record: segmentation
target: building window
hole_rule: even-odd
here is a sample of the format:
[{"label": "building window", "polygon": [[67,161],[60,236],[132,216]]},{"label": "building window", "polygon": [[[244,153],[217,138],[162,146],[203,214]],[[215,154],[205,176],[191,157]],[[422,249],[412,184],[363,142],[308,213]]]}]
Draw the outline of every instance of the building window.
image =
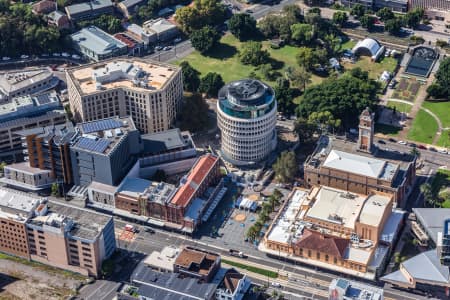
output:
[{"label": "building window", "polygon": [[308,257],[311,257],[312,255],[312,254],[311,250],[308,250]]},{"label": "building window", "polygon": [[329,261],[329,256],[327,253],[325,256],[325,261],[329,262],[327,261]]},{"label": "building window", "polygon": [[320,252],[316,252],[316,257],[319,261],[320,259]]}]

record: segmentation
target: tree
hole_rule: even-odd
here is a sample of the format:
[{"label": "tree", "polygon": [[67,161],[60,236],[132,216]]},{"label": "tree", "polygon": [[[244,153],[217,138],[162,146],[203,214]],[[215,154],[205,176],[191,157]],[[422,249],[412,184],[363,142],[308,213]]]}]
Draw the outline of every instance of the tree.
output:
[{"label": "tree", "polygon": [[[337,35],[331,34],[327,34],[324,40],[326,44],[326,48],[329,55],[329,56],[333,56],[338,53],[341,49],[342,46],[341,39],[336,36]],[[317,57],[317,52],[316,55]]]},{"label": "tree", "polygon": [[275,178],[280,182],[287,183],[292,182],[298,170],[297,161],[296,163],[295,153],[291,151],[285,151],[281,153],[281,154],[273,165],[273,169],[275,173]]},{"label": "tree", "polygon": [[306,45],[310,43],[314,35],[312,25],[308,24],[296,23],[291,26],[291,39],[297,43],[298,44]]},{"label": "tree", "polygon": [[288,5],[284,6],[282,10],[283,16],[290,24],[298,23],[299,22],[303,22],[303,14],[301,9],[298,5],[294,4],[290,4],[292,5]]},{"label": "tree", "polygon": [[363,5],[362,5],[358,3],[353,6],[350,13],[351,15],[357,17],[355,18],[360,18],[364,15],[366,11]]},{"label": "tree", "polygon": [[57,197],[61,196],[60,195],[59,190],[59,184],[56,182],[54,182],[51,186],[51,195]]},{"label": "tree", "polygon": [[343,27],[344,25],[348,20],[348,16],[346,12],[342,11],[338,11],[334,13],[332,19],[333,23],[340,27]]},{"label": "tree", "polygon": [[177,10],[175,19],[185,33],[189,34],[196,30],[200,29],[206,26],[214,26],[223,23],[225,19],[226,13],[225,7],[221,4],[219,0],[194,0],[193,5],[183,7]]},{"label": "tree", "polygon": [[111,34],[114,34],[119,32],[123,30],[122,23],[120,19],[112,15],[104,14],[95,19],[83,21],[79,22],[78,25],[79,28],[83,28],[92,25],[96,26],[107,32]]},{"label": "tree", "polygon": [[299,47],[296,57],[296,60],[299,66],[304,68],[309,71],[312,67],[314,63],[314,58],[313,51],[311,48],[305,47]]},{"label": "tree", "polygon": [[290,87],[290,85],[289,80],[281,77],[277,79],[276,85],[274,89],[276,97],[277,97],[277,107],[278,111],[282,113],[284,115],[290,115],[294,113],[294,108],[295,108],[292,101],[293,99],[293,91]]},{"label": "tree", "polygon": [[245,14],[235,14],[229,19],[228,23],[228,27],[231,33],[235,36],[241,41],[249,39],[251,37],[256,35],[257,31],[256,25],[256,21],[251,15],[243,13]]},{"label": "tree", "polygon": [[402,21],[398,18],[393,18],[395,19],[390,19],[385,22],[385,30],[389,32],[389,34],[394,35],[398,34],[402,26]]},{"label": "tree", "polygon": [[381,21],[386,22],[387,20],[394,19],[395,17],[395,16],[391,9],[387,7],[385,7],[377,11],[376,15],[380,18]]},{"label": "tree", "polygon": [[259,69],[261,73],[265,79],[271,81],[275,80],[276,77],[279,76],[279,73],[273,70],[273,68],[271,64],[264,64],[260,66]]},{"label": "tree", "polygon": [[200,76],[199,78],[200,73],[190,65],[187,61],[183,61],[180,65],[180,66],[182,70],[183,82],[184,91],[195,92],[198,90],[200,83]]},{"label": "tree", "polygon": [[202,53],[206,53],[207,52],[216,45],[220,37],[217,31],[213,28],[209,26],[206,26],[198,30],[194,30],[190,35],[190,38],[192,46],[197,50]]},{"label": "tree", "polygon": [[322,21],[322,17],[321,17],[320,13],[315,12],[310,10],[310,12],[309,10],[305,16],[305,21],[309,24],[316,26],[316,27],[320,25]]},{"label": "tree", "polygon": [[418,27],[424,15],[424,10],[420,8],[415,8],[417,9],[414,9],[405,14],[403,18],[404,24],[409,27],[414,29]]},{"label": "tree", "polygon": [[196,93],[194,94],[189,94],[185,95],[183,103],[183,108],[181,112],[181,128],[184,130],[188,130],[194,132],[203,130],[208,123],[208,105],[203,98],[201,94]]},{"label": "tree", "polygon": [[430,206],[432,206],[434,207],[436,203],[434,198],[431,185],[429,183],[425,183],[420,186],[420,190],[423,195],[425,202],[426,203]]},{"label": "tree", "polygon": [[341,120],[334,118],[334,116],[328,111],[323,111],[319,112],[312,112],[308,118],[308,122],[314,124],[316,124],[318,129],[320,129],[320,133],[322,134],[327,132],[331,129],[334,132],[335,129],[339,128],[341,124]]},{"label": "tree", "polygon": [[308,143],[313,141],[314,134],[316,133],[317,129],[317,125],[315,124],[310,123],[307,119],[301,117],[297,119],[295,123],[295,127],[294,131],[295,131],[299,139],[299,142],[304,143]]},{"label": "tree", "polygon": [[433,84],[428,87],[427,91],[429,95],[435,98],[441,98],[445,99],[450,97],[450,58],[448,57],[441,61],[441,62],[435,76],[436,80]]},{"label": "tree", "polygon": [[337,79],[328,79],[319,84],[310,86],[306,89],[297,108],[297,112],[298,116],[306,119],[314,112],[320,112],[327,111],[332,112],[335,119],[341,120],[344,129],[351,128],[357,124],[359,115],[366,107],[375,108],[377,101],[377,93],[379,86],[375,80],[370,79],[364,80],[351,75],[351,73],[345,73]]},{"label": "tree", "polygon": [[312,82],[311,81],[312,74],[307,71],[304,67],[294,68],[289,67],[287,70],[286,74],[291,83],[295,86],[300,88],[300,87],[304,90],[306,89],[306,85]]},{"label": "tree", "polygon": [[268,62],[270,56],[268,51],[262,49],[262,42],[251,41],[244,44],[239,54],[240,61],[244,64],[249,65],[257,66]]},{"label": "tree", "polygon": [[2,172],[3,174],[5,166],[7,166],[6,162],[2,161],[0,164],[0,172]]},{"label": "tree", "polygon": [[220,74],[213,72],[209,72],[202,78],[200,83],[199,90],[201,92],[206,93],[208,97],[217,97],[218,92],[219,90],[224,84],[223,80]]},{"label": "tree", "polygon": [[370,31],[374,27],[375,17],[372,16],[368,14],[364,14],[366,15],[361,16],[359,20],[362,27],[363,27]]}]

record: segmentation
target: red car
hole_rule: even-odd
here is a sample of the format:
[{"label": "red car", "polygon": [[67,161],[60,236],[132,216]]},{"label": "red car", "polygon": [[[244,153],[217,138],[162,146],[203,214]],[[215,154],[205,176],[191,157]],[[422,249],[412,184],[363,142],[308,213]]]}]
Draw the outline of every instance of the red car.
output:
[{"label": "red car", "polygon": [[428,149],[424,146],[419,144],[417,147],[420,149]]}]

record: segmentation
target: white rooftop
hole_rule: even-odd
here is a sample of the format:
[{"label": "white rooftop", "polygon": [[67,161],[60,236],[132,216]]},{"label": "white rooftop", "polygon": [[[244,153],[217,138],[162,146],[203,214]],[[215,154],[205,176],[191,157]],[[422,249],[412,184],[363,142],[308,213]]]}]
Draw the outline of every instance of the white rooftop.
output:
[{"label": "white rooftop", "polygon": [[126,195],[136,198],[145,193],[150,186],[151,186],[152,182],[144,179],[139,178],[125,177],[117,189],[117,192]]},{"label": "white rooftop", "polygon": [[315,202],[312,207],[308,210],[307,215],[308,217],[336,223],[348,228],[353,228],[363,206],[365,199],[363,196],[345,191],[328,187],[322,186],[315,198]]},{"label": "white rooftop", "polygon": [[363,264],[368,265],[371,259],[371,255],[373,251],[372,247],[366,248],[357,248],[353,246],[349,246],[346,250],[344,256],[345,259]]},{"label": "white rooftop", "polygon": [[331,150],[328,156],[323,164],[323,166],[335,169],[358,174],[369,177],[378,178],[384,168],[386,161],[381,160],[359,155],[349,153],[336,150]]},{"label": "white rooftop", "polygon": [[375,194],[369,196],[366,201],[361,212],[359,220],[361,223],[373,226],[378,226],[380,223],[387,207],[391,201],[391,197]]},{"label": "white rooftop", "polygon": [[293,233],[291,229],[295,227],[296,219],[298,213],[303,202],[306,198],[309,192],[302,190],[296,190],[290,200],[284,211],[280,215],[278,219],[276,224],[273,225],[270,234],[268,235],[268,239],[274,241],[282,243],[287,243],[290,239]]},{"label": "white rooftop", "polygon": [[0,217],[7,218],[12,218],[18,221],[24,221],[31,216],[33,212],[41,202],[39,198],[31,196],[28,194],[0,187]]},{"label": "white rooftop", "polygon": [[180,252],[180,249],[173,246],[167,246],[162,249],[162,252],[154,251],[149,255],[145,258],[144,263],[152,268],[156,269],[165,270],[172,272],[174,271],[174,263],[177,257]]}]

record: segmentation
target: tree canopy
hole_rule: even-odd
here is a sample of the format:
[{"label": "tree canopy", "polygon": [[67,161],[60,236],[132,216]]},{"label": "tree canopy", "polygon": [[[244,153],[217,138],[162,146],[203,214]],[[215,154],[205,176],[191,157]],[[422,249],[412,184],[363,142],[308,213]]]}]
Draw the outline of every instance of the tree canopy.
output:
[{"label": "tree canopy", "polygon": [[57,28],[48,26],[46,21],[42,17],[32,13],[32,6],[27,3],[14,3],[3,0],[0,4],[0,56],[17,56],[21,54],[36,54],[45,52],[47,53],[61,48],[62,44],[62,38]]},{"label": "tree canopy", "polygon": [[404,25],[414,29],[418,27],[424,15],[424,10],[421,8],[416,8],[406,13],[403,17],[403,21]]},{"label": "tree canopy", "polygon": [[297,161],[296,163],[295,153],[291,151],[285,151],[281,153],[281,154],[273,165],[272,167],[275,173],[275,178],[279,181],[283,183],[289,183],[293,181],[298,170]]},{"label": "tree canopy", "polygon": [[358,18],[362,17],[366,12],[366,10],[364,6],[358,3],[352,7],[350,14]]},{"label": "tree canopy", "polygon": [[344,25],[348,20],[348,16],[346,12],[342,11],[338,11],[334,13],[332,19],[334,23],[340,27],[343,27]]},{"label": "tree canopy", "polygon": [[428,87],[427,91],[429,95],[435,98],[447,99],[450,98],[450,58],[448,57],[441,61],[439,68],[435,76],[436,79],[434,83]]},{"label": "tree canopy", "polygon": [[204,54],[205,53],[212,49],[217,43],[219,41],[220,37],[217,31],[213,28],[209,26],[206,26],[202,28],[197,30],[192,31],[190,35],[191,44],[195,49]]},{"label": "tree canopy", "polygon": [[194,5],[190,6],[186,6],[181,8],[176,11],[176,20],[180,26],[183,31],[188,34],[203,27],[208,25],[212,26],[220,24],[224,22],[226,15],[226,11],[224,7],[219,0],[194,0]]},{"label": "tree canopy", "polygon": [[275,89],[274,87],[275,94],[277,98],[277,108],[278,112],[280,112],[285,115],[290,115],[294,113],[294,109],[295,109],[293,102],[292,103],[293,97],[293,91],[288,80],[285,78],[281,77],[277,79]]},{"label": "tree canopy", "polygon": [[114,34],[119,32],[123,30],[122,24],[120,19],[112,15],[111,15],[104,14],[99,17],[91,20],[82,21],[77,24],[80,29],[88,26],[93,25],[111,34]]},{"label": "tree canopy", "polygon": [[263,49],[262,48],[262,42],[251,41],[244,44],[241,49],[239,55],[240,60],[243,64],[256,66],[264,64],[268,62],[269,60],[270,55],[268,51]]},{"label": "tree canopy", "polygon": [[224,85],[223,79],[222,78],[220,74],[213,72],[209,72],[202,78],[200,82],[199,91],[205,93],[209,97],[217,97],[219,89]]},{"label": "tree canopy", "polygon": [[348,72],[336,79],[328,79],[319,84],[306,88],[299,105],[297,111],[298,116],[307,119],[314,112],[322,112],[327,111],[332,112],[334,119],[340,119],[345,130],[357,125],[358,117],[365,107],[374,108],[377,101],[377,91],[379,87],[377,82],[368,78],[367,72],[362,71],[355,68],[352,72]]},{"label": "tree canopy", "polygon": [[388,20],[396,18],[395,17],[395,15],[390,8],[386,7],[384,7],[376,12],[376,14],[380,19],[380,20],[384,22]]},{"label": "tree canopy", "polygon": [[369,30],[370,31],[374,26],[374,24],[376,19],[374,16],[367,14],[362,15],[359,19],[361,26]]},{"label": "tree canopy", "polygon": [[190,65],[187,61],[183,61],[180,65],[181,69],[182,69],[183,81],[183,86],[185,91],[194,92],[198,90],[200,83],[200,76],[199,78],[200,73]]},{"label": "tree canopy", "polygon": [[199,131],[205,128],[208,123],[208,105],[199,93],[195,93],[193,94],[185,95],[183,103],[183,108],[181,112],[181,128],[184,130],[188,130],[194,132]]},{"label": "tree canopy", "polygon": [[394,19],[390,19],[385,22],[385,30],[389,32],[389,34],[394,35],[398,34],[399,33],[402,26],[402,22],[401,19],[397,18],[392,18]]},{"label": "tree canopy", "polygon": [[298,44],[307,45],[310,43],[314,35],[313,29],[312,25],[308,24],[297,23],[290,26],[291,33],[291,39]]},{"label": "tree canopy", "polygon": [[243,14],[235,14],[229,19],[228,23],[228,27],[231,33],[235,36],[241,41],[246,40],[257,34],[256,21],[251,15],[245,13]]}]

